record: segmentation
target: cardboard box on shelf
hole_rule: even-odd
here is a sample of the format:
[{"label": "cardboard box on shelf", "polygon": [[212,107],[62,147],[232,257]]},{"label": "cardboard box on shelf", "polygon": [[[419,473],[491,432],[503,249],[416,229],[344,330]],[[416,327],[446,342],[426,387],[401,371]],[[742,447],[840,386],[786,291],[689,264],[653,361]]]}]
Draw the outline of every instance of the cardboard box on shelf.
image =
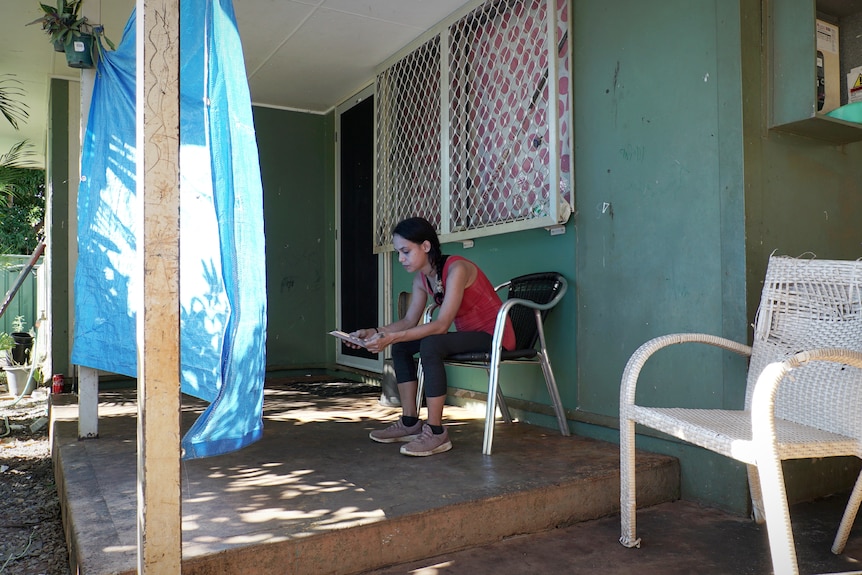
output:
[{"label": "cardboard box on shelf", "polygon": [[[841,105],[839,50],[839,31],[838,26],[819,19],[816,19],[816,28],[817,66],[822,68],[822,81],[820,74],[821,70],[818,70],[818,80],[823,82],[822,88],[818,87],[818,112],[823,113],[830,112]],[[822,108],[819,103],[822,98]]]}]

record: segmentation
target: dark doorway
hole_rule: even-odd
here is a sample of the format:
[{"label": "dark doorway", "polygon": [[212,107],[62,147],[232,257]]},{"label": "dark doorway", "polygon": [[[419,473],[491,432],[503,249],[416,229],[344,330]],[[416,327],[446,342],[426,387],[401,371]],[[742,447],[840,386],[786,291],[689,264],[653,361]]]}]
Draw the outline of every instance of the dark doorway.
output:
[{"label": "dark doorway", "polygon": [[[340,114],[340,218],[340,294],[341,308],[340,329],[348,332],[357,329],[377,326],[379,321],[378,256],[373,253],[373,211],[374,105],[373,96],[369,96]],[[377,361],[377,354],[372,354],[364,350],[354,350],[342,344],[341,354]]]}]

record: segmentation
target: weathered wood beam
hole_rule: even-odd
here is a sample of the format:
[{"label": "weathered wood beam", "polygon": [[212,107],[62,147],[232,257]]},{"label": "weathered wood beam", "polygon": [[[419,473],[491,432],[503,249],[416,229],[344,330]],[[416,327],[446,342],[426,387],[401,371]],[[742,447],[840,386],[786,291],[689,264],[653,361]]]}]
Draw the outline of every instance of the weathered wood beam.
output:
[{"label": "weathered wood beam", "polygon": [[139,239],[139,255],[141,259],[143,298],[139,305],[137,329],[138,361],[138,573],[156,575],[181,574],[182,546],[181,518],[180,433],[181,397],[180,392],[179,213],[179,86],[179,0],[137,0],[137,193],[142,235]]}]

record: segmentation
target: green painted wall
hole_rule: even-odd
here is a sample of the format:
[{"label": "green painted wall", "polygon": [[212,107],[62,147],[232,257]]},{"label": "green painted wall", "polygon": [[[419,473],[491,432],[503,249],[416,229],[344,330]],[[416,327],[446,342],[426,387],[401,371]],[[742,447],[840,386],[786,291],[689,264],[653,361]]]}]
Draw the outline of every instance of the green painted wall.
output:
[{"label": "green painted wall", "polygon": [[[743,341],[748,337],[745,310],[743,176],[739,6],[729,2],[676,0],[644,3],[632,0],[574,2],[574,45],[577,225],[579,408],[587,412],[618,416],[620,376],[631,353],[649,338],[669,333],[699,331]],[[703,346],[688,345],[668,350],[651,359],[641,377],[637,401],[645,404],[710,407],[741,406],[745,382],[745,361]],[[745,474],[737,467],[710,453],[670,442],[644,439],[638,446],[681,456],[682,497],[710,501],[729,508],[745,508]]]},{"label": "green painted wall", "polygon": [[266,245],[268,308],[267,345],[267,364],[270,369],[324,367],[334,358],[334,351],[330,354],[326,333],[330,328],[334,305],[333,274],[334,246],[332,242],[333,202],[333,116],[310,114],[266,108],[254,107],[254,113],[264,193],[264,217]]}]

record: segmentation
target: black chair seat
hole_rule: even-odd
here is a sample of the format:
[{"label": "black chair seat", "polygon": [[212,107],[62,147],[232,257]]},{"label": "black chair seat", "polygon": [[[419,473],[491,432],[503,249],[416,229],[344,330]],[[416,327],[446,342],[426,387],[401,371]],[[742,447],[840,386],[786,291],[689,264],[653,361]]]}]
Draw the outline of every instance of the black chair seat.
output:
[{"label": "black chair seat", "polygon": [[[454,354],[446,357],[444,361],[449,362],[479,363],[489,364],[491,360],[491,351],[482,351],[480,352],[471,352]],[[512,350],[513,351],[504,350],[501,356],[501,361],[524,360],[537,358],[538,352],[535,348],[528,348],[530,349]]]}]

